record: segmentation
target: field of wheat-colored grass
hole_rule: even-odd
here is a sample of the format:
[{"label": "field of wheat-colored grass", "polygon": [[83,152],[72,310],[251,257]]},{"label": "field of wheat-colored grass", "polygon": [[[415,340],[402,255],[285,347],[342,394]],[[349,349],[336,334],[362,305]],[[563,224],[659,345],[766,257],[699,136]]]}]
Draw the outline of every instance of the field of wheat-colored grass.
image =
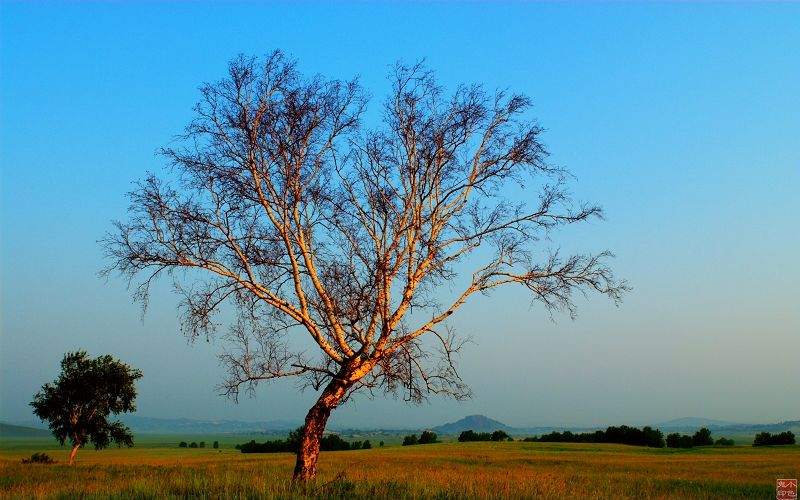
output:
[{"label": "field of wheat-colored grass", "polygon": [[232,449],[175,449],[150,443],[132,449],[80,450],[75,467],[66,465],[66,448],[37,449],[60,461],[53,465],[22,465],[21,458],[30,455],[31,447],[6,443],[0,447],[0,499],[163,499],[288,499],[292,498],[495,499],[535,498],[540,499],[686,499],[775,498],[775,479],[800,476],[800,446],[755,448],[745,446],[683,450],[658,450],[618,445],[503,442],[499,443],[450,443],[341,452],[323,452],[320,457],[318,481],[304,490],[294,488],[290,480],[294,456],[287,454],[242,454]]}]

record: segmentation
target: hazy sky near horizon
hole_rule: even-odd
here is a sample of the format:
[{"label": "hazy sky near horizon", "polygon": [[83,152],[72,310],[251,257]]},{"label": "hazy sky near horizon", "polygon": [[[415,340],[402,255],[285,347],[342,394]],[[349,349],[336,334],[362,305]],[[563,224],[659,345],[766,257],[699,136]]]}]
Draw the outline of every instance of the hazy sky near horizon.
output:
[{"label": "hazy sky near horizon", "polygon": [[649,424],[689,415],[749,423],[800,419],[797,391],[800,328],[800,4],[691,3],[422,3],[245,3],[4,2],[0,4],[1,240],[0,420],[31,421],[29,401],[41,385],[55,378],[63,352],[84,348],[94,355],[109,353],[144,371],[139,385],[138,415],[157,417],[225,418],[242,420],[303,419],[314,393],[298,393],[293,381],[260,386],[255,397],[236,404],[215,393],[223,373],[216,361],[222,342],[188,344],[181,335],[169,282],[159,286],[143,319],[120,278],[100,279],[96,273],[106,265],[98,241],[127,210],[126,192],[149,171],[161,172],[166,162],[153,153],[186,126],[201,83],[223,78],[227,62],[239,53],[261,55],[278,47],[298,59],[301,72],[345,79],[359,75],[376,108],[388,87],[385,78],[390,63],[425,59],[446,88],[464,82],[523,92],[531,97],[553,162],[576,175],[570,187],[576,198],[601,204],[608,219],[556,233],[551,245],[588,252],[614,251],[613,270],[634,287],[618,309],[603,296],[577,297],[578,319],[556,313],[554,321],[519,288],[469,300],[452,321],[458,333],[474,337],[459,359],[460,374],[475,392],[471,401],[459,403],[436,397],[418,407],[401,401],[359,398],[334,413],[333,425],[405,427],[434,425],[479,412],[512,425],[566,425]]}]

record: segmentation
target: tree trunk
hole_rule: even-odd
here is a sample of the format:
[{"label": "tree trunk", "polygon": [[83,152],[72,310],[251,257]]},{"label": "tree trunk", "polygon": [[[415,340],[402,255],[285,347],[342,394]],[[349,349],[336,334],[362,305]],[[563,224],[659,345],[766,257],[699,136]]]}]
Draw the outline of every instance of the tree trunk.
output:
[{"label": "tree trunk", "polygon": [[333,379],[328,385],[308,413],[305,419],[305,425],[301,433],[299,446],[293,478],[294,482],[303,482],[315,479],[317,471],[317,464],[323,432],[332,411],[344,397],[352,384],[348,384],[340,380]]},{"label": "tree trunk", "polygon": [[74,445],[71,451],[69,458],[69,465],[73,465],[74,463],[74,458],[78,450],[81,445],[79,444],[75,444],[77,445]]}]

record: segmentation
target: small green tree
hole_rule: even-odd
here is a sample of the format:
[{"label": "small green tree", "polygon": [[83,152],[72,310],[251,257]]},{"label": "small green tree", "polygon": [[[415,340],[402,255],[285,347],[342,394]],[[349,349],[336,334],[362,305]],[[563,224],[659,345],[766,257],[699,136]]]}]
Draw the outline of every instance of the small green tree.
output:
[{"label": "small green tree", "polygon": [[406,435],[403,440],[402,445],[403,446],[415,445],[418,444],[418,439],[417,435],[413,434],[411,435]]},{"label": "small green tree", "polygon": [[141,372],[107,355],[91,359],[85,351],[66,353],[61,362],[61,373],[57,379],[44,385],[30,404],[34,409],[34,414],[48,424],[55,437],[63,445],[68,439],[72,446],[68,462],[73,465],[75,455],[80,447],[90,442],[98,449],[103,449],[113,442],[121,446],[133,447],[133,436],[129,429],[119,421],[108,421],[109,415],[135,411],[134,400],[136,396],[135,381],[143,376]]},{"label": "small green tree", "polygon": [[198,448],[198,444],[195,442],[191,442],[193,443],[189,444],[189,448]]},{"label": "small green tree", "polygon": [[693,445],[693,441],[691,436],[686,435],[682,435],[678,433],[672,433],[667,436],[666,443],[667,447],[674,448],[691,448]]},{"label": "small green tree", "polygon": [[219,447],[219,442],[215,440],[213,443],[213,449],[218,449]]},{"label": "small green tree", "polygon": [[329,434],[331,435],[324,436],[321,443],[321,449],[324,451],[345,451],[351,449],[350,443],[346,441],[338,435],[334,434]]},{"label": "small green tree", "polygon": [[362,449],[371,449],[372,447],[370,440],[365,440],[362,446]]},{"label": "small green tree", "polygon": [[418,444],[431,444],[437,442],[437,434],[431,431],[425,430],[421,435],[419,439]]},{"label": "small green tree", "polygon": [[693,446],[706,446],[713,445],[714,442],[711,436],[711,431],[707,428],[700,428],[692,437],[692,442]]},{"label": "small green tree", "polygon": [[205,442],[203,441],[202,440],[199,444],[199,448],[205,448]]},{"label": "small green tree", "polygon": [[718,439],[713,443],[717,446],[733,446],[735,445],[735,441],[727,438],[722,437]]},{"label": "small green tree", "polygon": [[665,447],[665,442],[663,434],[659,429],[654,429],[648,426],[645,426],[642,431],[643,432],[644,444],[649,447],[660,448]]},{"label": "small green tree", "polygon": [[188,446],[187,442],[183,441],[182,440],[179,444],[179,448],[187,448]]},{"label": "small green tree", "polygon": [[508,440],[509,436],[505,431],[499,430],[497,430],[492,433],[491,438],[492,441],[501,441]]}]

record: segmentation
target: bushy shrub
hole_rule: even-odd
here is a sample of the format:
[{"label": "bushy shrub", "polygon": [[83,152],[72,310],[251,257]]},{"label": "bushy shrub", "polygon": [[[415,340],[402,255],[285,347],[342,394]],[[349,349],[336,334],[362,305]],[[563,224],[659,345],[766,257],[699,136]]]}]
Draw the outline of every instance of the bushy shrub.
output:
[{"label": "bushy shrub", "polygon": [[752,446],[781,445],[790,445],[795,444],[795,435],[790,431],[786,431],[772,436],[769,432],[763,432],[756,435]]},{"label": "bushy shrub", "polygon": [[365,440],[362,446],[362,449],[371,449],[372,447],[371,443],[369,440]]},{"label": "bushy shrub", "polygon": [[51,458],[45,453],[37,453],[32,454],[30,458],[22,459],[22,464],[53,464],[57,462]]},{"label": "bushy shrub", "polygon": [[[419,437],[415,434],[409,435],[404,436],[402,444],[403,446],[418,445],[437,443],[438,439],[437,434],[431,431],[427,430],[422,432],[422,433]],[[380,446],[384,446],[382,440]]]},{"label": "bushy shrub", "polygon": [[214,441],[212,446],[214,449],[218,449],[219,447],[219,443],[218,441]]},{"label": "bushy shrub", "polygon": [[438,438],[437,434],[431,431],[425,430],[421,435],[419,439],[418,444],[429,444],[436,443]]},{"label": "bushy shrub", "polygon": [[682,435],[678,433],[672,433],[667,436],[666,443],[667,447],[674,448],[689,448],[693,447],[693,440],[691,436],[686,435]]},{"label": "bushy shrub", "polygon": [[707,446],[715,444],[711,436],[711,431],[707,428],[700,428],[692,437],[692,442],[693,446]]},{"label": "bushy shrub", "polygon": [[736,443],[735,442],[734,440],[722,437],[718,439],[717,439],[715,443],[713,443],[717,446],[732,446]]},{"label": "bushy shrub", "polygon": [[417,435],[413,434],[412,435],[408,435],[404,436],[403,440],[402,445],[403,446],[415,445],[418,444],[418,439]]},{"label": "bushy shrub", "polygon": [[323,451],[344,451],[352,449],[349,443],[336,434],[330,434],[323,437],[321,443],[320,449]]},{"label": "bushy shrub", "polygon": [[180,447],[178,448],[187,448],[188,446],[187,442],[183,441],[181,441],[178,446]]},{"label": "bushy shrub", "polygon": [[458,438],[459,442],[488,441],[492,441],[492,434],[487,432],[477,433],[470,429],[465,431],[461,432]]},{"label": "bushy shrub", "polygon": [[191,442],[193,443],[189,444],[189,448],[198,448],[198,444],[195,442]]},{"label": "bushy shrub", "polygon": [[510,436],[505,432],[501,430],[495,430],[491,435],[491,441],[503,441],[507,440]]},{"label": "bushy shrub", "polygon": [[286,441],[288,449],[296,453],[300,447],[300,437],[303,430],[303,426],[301,426],[290,432],[289,433]]}]

